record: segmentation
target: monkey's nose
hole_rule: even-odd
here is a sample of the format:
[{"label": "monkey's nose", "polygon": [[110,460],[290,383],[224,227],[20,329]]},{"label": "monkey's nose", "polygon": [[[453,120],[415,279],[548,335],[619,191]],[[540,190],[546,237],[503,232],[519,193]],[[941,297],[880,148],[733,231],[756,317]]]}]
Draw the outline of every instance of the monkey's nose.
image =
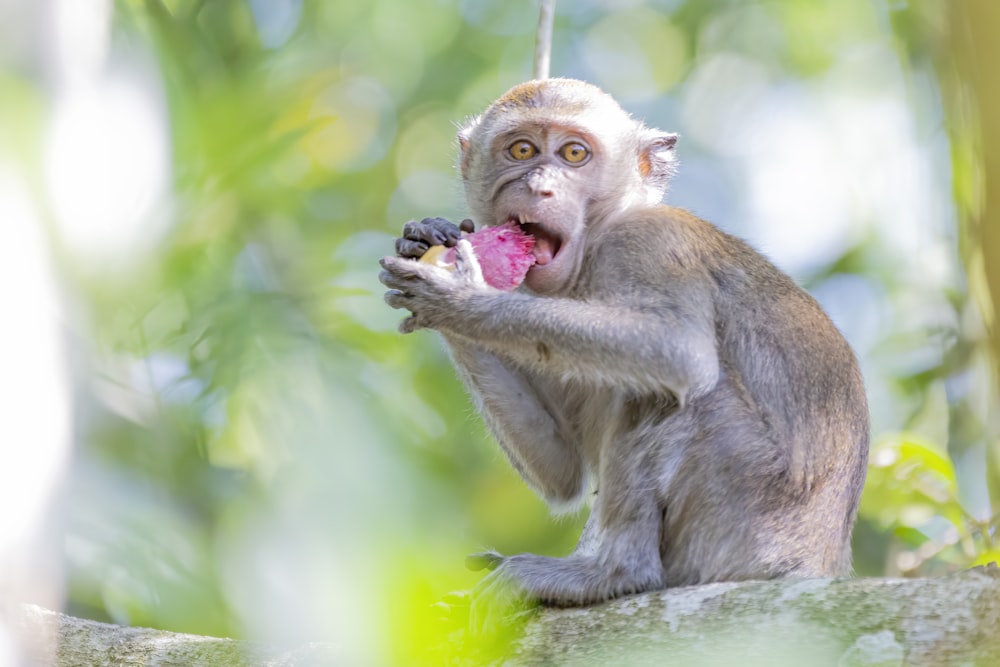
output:
[{"label": "monkey's nose", "polygon": [[548,198],[554,196],[554,190],[550,184],[542,184],[535,182],[529,181],[528,184],[530,192],[534,195],[544,198]]},{"label": "monkey's nose", "polygon": [[543,170],[539,169],[531,172],[527,175],[526,180],[528,186],[532,194],[545,198],[554,196],[553,182],[550,174]]}]

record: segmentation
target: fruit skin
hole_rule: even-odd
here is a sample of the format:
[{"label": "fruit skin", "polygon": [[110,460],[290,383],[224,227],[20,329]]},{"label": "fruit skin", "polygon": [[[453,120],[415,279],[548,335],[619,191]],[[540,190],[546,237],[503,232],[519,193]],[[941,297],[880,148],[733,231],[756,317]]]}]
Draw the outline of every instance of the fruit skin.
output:
[{"label": "fruit skin", "polygon": [[[469,241],[479,262],[485,282],[499,290],[510,291],[518,287],[523,281],[528,271],[536,262],[532,253],[534,238],[524,232],[513,221],[501,225],[484,228],[477,232],[462,235],[464,239]],[[439,245],[430,247],[419,261],[433,264],[453,271],[457,252],[455,247],[447,247]]]},{"label": "fruit skin", "polygon": [[[449,248],[443,245],[436,245],[430,247],[419,260],[421,263],[431,263],[450,270],[454,270],[455,248]],[[444,261],[444,256],[451,251],[451,262]]]}]

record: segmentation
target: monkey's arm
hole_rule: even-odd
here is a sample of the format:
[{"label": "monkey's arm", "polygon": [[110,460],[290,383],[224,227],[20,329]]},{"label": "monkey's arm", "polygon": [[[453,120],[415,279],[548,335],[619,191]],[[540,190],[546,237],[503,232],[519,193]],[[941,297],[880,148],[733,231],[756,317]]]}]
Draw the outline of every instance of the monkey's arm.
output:
[{"label": "monkey's arm", "polygon": [[[551,504],[557,507],[570,505],[581,498],[586,476],[579,452],[567,444],[571,439],[556,417],[560,412],[546,405],[545,394],[532,384],[522,371],[514,368],[472,341],[455,334],[444,333],[444,337],[458,373],[495,438],[524,480]],[[441,218],[425,218],[419,223],[411,221],[404,226],[402,235],[396,242],[397,253],[402,257],[420,259],[431,245],[455,246],[460,239],[462,231],[473,232],[472,220],[465,219],[459,227]],[[474,273],[472,283],[479,278]]]},{"label": "monkey's arm", "polygon": [[498,353],[530,368],[552,375],[575,377],[644,392],[671,391],[683,403],[689,398],[708,392],[718,380],[719,368],[713,314],[709,305],[714,301],[702,281],[690,281],[644,294],[638,288],[615,303],[539,297],[521,293],[505,293],[476,282],[474,267],[452,273],[401,258],[385,257],[380,280],[391,289],[384,295],[389,306],[408,309],[414,314],[400,326],[406,332],[423,327],[468,338],[489,351]]},{"label": "monkey's arm", "polygon": [[544,402],[538,391],[523,374],[473,342],[455,335],[444,334],[460,376],[496,439],[524,480],[549,502],[556,506],[567,506],[579,500],[583,493],[586,479],[583,463],[576,448],[569,445],[566,432]]}]

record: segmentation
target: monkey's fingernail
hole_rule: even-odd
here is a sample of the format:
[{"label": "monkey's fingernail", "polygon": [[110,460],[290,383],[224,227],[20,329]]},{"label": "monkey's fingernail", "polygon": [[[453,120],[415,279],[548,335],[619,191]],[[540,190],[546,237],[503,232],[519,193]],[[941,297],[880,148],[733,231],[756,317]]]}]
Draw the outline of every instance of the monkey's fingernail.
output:
[{"label": "monkey's fingernail", "polygon": [[401,322],[398,328],[401,333],[406,334],[411,333],[415,331],[420,328],[416,320],[415,316],[410,316]]},{"label": "monkey's fingernail", "polygon": [[405,307],[404,298],[408,296],[406,293],[401,290],[395,289],[391,289],[386,291],[383,297],[386,304],[395,309],[400,309]]}]

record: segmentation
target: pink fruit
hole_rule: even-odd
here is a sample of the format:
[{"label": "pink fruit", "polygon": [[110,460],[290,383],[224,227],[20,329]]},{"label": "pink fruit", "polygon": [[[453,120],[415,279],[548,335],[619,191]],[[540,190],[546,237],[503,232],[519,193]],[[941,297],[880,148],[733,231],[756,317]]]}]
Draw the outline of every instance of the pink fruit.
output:
[{"label": "pink fruit", "polygon": [[[469,241],[480,264],[485,282],[495,288],[507,291],[513,290],[522,283],[528,271],[535,262],[532,250],[535,241],[533,237],[525,233],[513,221],[502,225],[487,227],[473,233],[463,235],[464,239]],[[446,268],[454,268],[457,252],[456,247],[433,246],[421,257],[420,261],[433,263]]]}]

